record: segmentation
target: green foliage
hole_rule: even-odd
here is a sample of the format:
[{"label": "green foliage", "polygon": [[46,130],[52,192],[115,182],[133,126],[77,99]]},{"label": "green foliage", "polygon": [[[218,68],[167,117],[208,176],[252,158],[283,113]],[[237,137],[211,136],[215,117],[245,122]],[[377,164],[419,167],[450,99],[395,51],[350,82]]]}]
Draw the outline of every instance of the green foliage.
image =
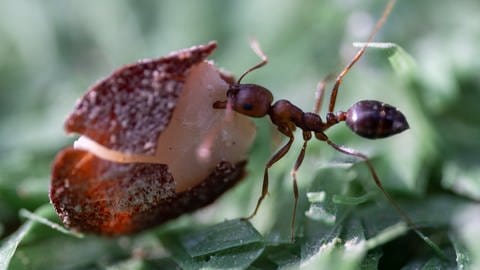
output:
[{"label": "green foliage", "polygon": [[48,202],[50,164],[56,152],[72,142],[62,131],[63,120],[72,109],[77,98],[93,83],[121,65],[166,54],[170,51],[217,39],[219,47],[213,56],[215,63],[238,75],[258,61],[247,45],[250,36],[256,37],[269,57],[267,66],[247,76],[244,81],[259,83],[272,90],[276,99],[285,98],[307,110],[312,107],[315,84],[329,72],[338,72],[357,50],[351,43],[364,41],[384,5],[384,1],[272,1],[151,1],[105,0],[94,4],[77,1],[32,1],[0,0],[0,196],[0,269],[173,269],[177,267],[188,269],[290,269],[480,269],[480,207],[480,170],[478,154],[480,150],[480,91],[478,49],[480,38],[478,0],[464,0],[440,4],[435,1],[400,1],[375,40],[381,43],[369,47],[362,59],[345,78],[339,93],[336,109],[344,110],[360,99],[377,99],[396,106],[407,116],[411,130],[385,140],[369,141],[357,137],[341,124],[328,131],[328,136],[337,143],[359,150],[370,157],[385,187],[416,224],[446,255],[446,260],[440,259],[430,246],[411,231],[375,186],[365,164],[334,151],[324,143],[312,140],[298,175],[300,197],[296,220],[295,243],[289,242],[293,199],[290,171],[302,144],[300,132],[290,153],[271,169],[269,194],[255,218],[248,222],[237,219],[251,213],[259,195],[264,163],[284,139],[264,120],[257,120],[258,135],[250,157],[247,178],[207,209],[183,217],[147,232],[116,238],[89,236],[80,237],[55,226],[61,223]]},{"label": "green foliage", "polygon": [[264,249],[263,239],[250,223],[238,220],[227,221],[195,232],[182,231],[176,232],[170,232],[162,237],[165,247],[171,251],[174,258],[183,269],[242,269],[247,267],[253,263],[261,254]]}]

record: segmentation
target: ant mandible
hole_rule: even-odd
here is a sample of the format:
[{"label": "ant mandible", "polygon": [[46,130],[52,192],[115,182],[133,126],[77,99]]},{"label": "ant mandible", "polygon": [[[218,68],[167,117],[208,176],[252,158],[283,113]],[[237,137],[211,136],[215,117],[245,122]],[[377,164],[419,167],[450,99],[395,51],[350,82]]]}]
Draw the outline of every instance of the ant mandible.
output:
[{"label": "ant mandible", "polygon": [[242,79],[249,73],[267,64],[268,59],[254,39],[251,43],[252,49],[261,60],[260,62],[243,73],[235,84],[231,84],[227,92],[227,100],[213,103],[213,108],[231,110],[250,117],[263,117],[268,115],[273,123],[281,133],[289,138],[288,142],[275,153],[265,165],[262,191],[253,213],[245,219],[249,219],[255,216],[263,200],[267,194],[269,181],[268,170],[271,166],[282,158],[289,151],[294,139],[293,133],[298,126],[302,131],[304,142],[291,173],[293,180],[294,204],[291,226],[291,236],[294,240],[294,223],[298,199],[297,172],[303,161],[308,142],[312,137],[312,132],[316,139],[325,142],[337,151],[347,155],[362,159],[366,164],[371,175],[376,185],[408,225],[423,238],[423,235],[417,230],[408,216],[398,205],[384,188],[371,162],[367,156],[359,152],[334,143],[325,133],[329,128],[341,122],[346,122],[347,126],[358,135],[370,139],[385,138],[399,133],[410,128],[404,115],[393,106],[374,100],[362,100],[351,106],[346,112],[342,111],[334,113],[337,94],[343,78],[364,53],[368,45],[385,21],[394,6],[395,0],[391,0],[388,4],[365,44],[336,78],[330,98],[329,106],[325,122],[318,114],[320,110],[326,83],[328,76],[318,84],[315,104],[313,112],[305,112],[287,100],[279,100],[273,103],[273,95],[268,89],[256,84],[241,84]]}]

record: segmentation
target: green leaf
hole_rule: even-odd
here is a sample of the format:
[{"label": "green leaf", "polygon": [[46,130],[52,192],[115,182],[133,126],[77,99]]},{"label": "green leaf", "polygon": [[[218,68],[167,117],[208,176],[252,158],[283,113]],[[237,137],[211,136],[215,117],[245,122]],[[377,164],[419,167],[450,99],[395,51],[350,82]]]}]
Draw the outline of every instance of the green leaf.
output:
[{"label": "green leaf", "polygon": [[[398,45],[394,43],[385,43],[373,42],[367,44],[367,48],[374,48],[383,50],[387,53],[389,61],[391,65],[395,72],[405,79],[412,78],[416,75],[417,67],[414,58],[406,52],[403,48]],[[366,43],[357,42],[353,43],[353,47],[364,47]]]},{"label": "green leaf", "polygon": [[480,232],[478,228],[480,228],[480,206],[476,205],[472,205],[464,208],[456,212],[454,226],[456,233],[454,245],[457,256],[457,260],[459,261],[459,265],[464,265],[468,269],[480,269],[480,242],[477,240],[480,239]]},{"label": "green leaf", "polygon": [[337,221],[338,217],[345,217],[346,215],[344,212],[349,210],[344,205],[338,204],[332,199],[339,193],[345,192],[348,189],[344,188],[349,185],[351,181],[355,178],[356,174],[349,171],[351,166],[338,166],[337,164],[332,167],[327,167],[318,171],[314,181],[310,188],[311,192],[308,192],[307,195],[310,205],[306,215],[308,218],[322,222],[329,225],[333,225]]},{"label": "green leaf", "polygon": [[[37,214],[31,212],[25,209],[21,209],[20,212],[20,216],[21,216],[35,222],[43,224],[47,226],[64,234],[70,235],[79,238],[83,238],[84,236],[83,234],[72,231],[67,229],[62,226],[47,219]],[[42,208],[46,209],[43,211],[48,211],[53,208],[52,207],[51,205],[47,205],[43,207]]]},{"label": "green leaf", "polygon": [[354,219],[346,223],[345,233],[339,234],[335,237],[318,244],[316,251],[312,253],[302,265],[302,269],[354,269],[359,265],[366,253],[367,249],[363,227],[359,221]]},{"label": "green leaf", "polygon": [[456,256],[456,260],[458,268],[459,269],[469,269],[472,264],[472,255],[470,251],[461,240],[460,240],[458,235],[453,234],[449,234],[449,237],[452,243]]},{"label": "green leaf", "polygon": [[184,269],[244,269],[253,263],[262,253],[264,249],[263,239],[257,231],[253,228],[249,222],[238,220],[231,220],[197,231],[188,233],[184,231],[169,232],[161,237],[162,242],[165,246],[172,254],[177,263]]},{"label": "green leaf", "polygon": [[355,196],[357,197],[351,196],[339,195],[337,194],[333,196],[332,201],[337,204],[354,205],[356,205],[364,203],[372,199],[373,198],[375,193],[371,192],[368,192],[361,196]]},{"label": "green leaf", "polygon": [[191,257],[195,257],[207,255],[216,252],[253,243],[262,242],[263,238],[262,237],[249,222],[238,219],[223,222],[211,227],[191,233],[182,236],[182,244]]},{"label": "green leaf", "polygon": [[308,192],[306,195],[310,203],[320,203],[325,201],[326,193],[323,191],[319,191],[321,192]]},{"label": "green leaf", "polygon": [[[9,262],[12,269],[62,269],[76,267],[90,264],[95,262],[101,257],[117,256],[121,253],[115,241],[91,237],[80,239],[77,237],[72,237],[71,233],[56,229],[57,225],[47,220],[56,215],[51,205],[45,205],[37,209],[34,214],[25,210],[21,211],[21,215],[29,219],[20,227],[20,229],[2,244],[0,262],[6,266]],[[55,230],[51,230],[53,225]]]},{"label": "green leaf", "polygon": [[0,248],[0,270],[7,270],[11,260],[20,243],[25,236],[31,228],[34,222],[32,221],[28,221],[22,225],[15,233],[11,235],[5,240],[1,243]]},{"label": "green leaf", "polygon": [[374,251],[368,252],[361,264],[360,269],[365,270],[374,270],[378,269],[378,266],[382,253],[380,249],[375,249]]},{"label": "green leaf", "polygon": [[38,239],[38,241],[31,241],[27,244],[21,246],[17,251],[11,262],[12,269],[66,269],[85,268],[96,264],[101,261],[111,261],[116,258],[128,256],[118,245],[119,243],[113,240],[104,239],[96,237],[86,237],[80,240],[76,238],[59,233],[55,236],[51,236],[46,239]]},{"label": "green leaf", "polygon": [[143,260],[134,258],[126,261],[123,261],[114,265],[112,265],[106,268],[106,270],[142,270],[146,269],[146,266]]},{"label": "green leaf", "polygon": [[7,268],[20,243],[26,238],[27,234],[31,231],[36,221],[41,220],[46,220],[42,216],[49,215],[49,210],[50,212],[51,206],[47,205],[36,210],[36,214],[34,214],[25,210],[20,212],[23,213],[28,212],[30,217],[35,217],[34,219],[30,219],[21,226],[17,231],[17,232],[11,235],[4,241],[0,247],[0,270],[7,269]]},{"label": "green leaf", "polygon": [[453,160],[444,164],[443,171],[442,184],[444,188],[450,189],[457,193],[471,198],[476,200],[480,200],[480,167],[473,164],[469,166],[468,163]]},{"label": "green leaf", "polygon": [[403,223],[399,223],[392,226],[386,228],[380,232],[378,233],[373,237],[369,239],[368,238],[367,245],[368,249],[373,249],[397,238],[402,235],[406,234],[408,230],[407,226]]}]

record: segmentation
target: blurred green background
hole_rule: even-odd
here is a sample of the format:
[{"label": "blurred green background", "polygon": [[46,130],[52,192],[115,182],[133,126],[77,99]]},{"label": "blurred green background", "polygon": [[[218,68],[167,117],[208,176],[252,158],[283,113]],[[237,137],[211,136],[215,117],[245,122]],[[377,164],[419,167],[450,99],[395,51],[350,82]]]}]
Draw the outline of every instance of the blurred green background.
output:
[{"label": "blurred green background", "polygon": [[[476,0],[446,1],[400,1],[374,41],[396,43],[408,53],[370,48],[345,79],[340,91],[336,108],[343,111],[360,99],[377,99],[396,106],[407,116],[411,129],[390,139],[370,141],[355,136],[342,124],[327,133],[333,141],[362,151],[371,157],[385,186],[425,233],[442,248],[449,259],[442,261],[418,237],[397,224],[402,221],[377,190],[363,164],[334,151],[322,142],[311,142],[305,162],[299,173],[300,205],[297,213],[296,244],[289,244],[291,210],[293,199],[289,172],[300,149],[300,138],[292,148],[292,153],[271,169],[270,195],[252,222],[261,235],[242,234],[250,225],[244,222],[222,223],[225,219],[234,219],[249,214],[260,192],[263,165],[283,139],[275,132],[267,119],[255,121],[259,127],[258,136],[252,151],[248,178],[210,207],[196,214],[183,217],[158,229],[135,236],[110,239],[88,236],[81,239],[62,233],[19,216],[20,209],[36,210],[43,205],[37,213],[55,222],[59,222],[48,203],[48,192],[50,164],[56,152],[74,140],[63,133],[63,120],[88,87],[120,66],[145,58],[159,57],[171,51],[217,39],[218,47],[212,58],[218,66],[238,75],[259,60],[247,45],[249,38],[256,37],[270,60],[267,66],[249,75],[244,81],[260,84],[272,90],[275,97],[289,100],[306,110],[312,109],[315,84],[329,72],[338,73],[355,52],[352,42],[365,40],[387,2],[377,0],[265,1],[147,1],[107,0],[95,2],[67,1],[0,0],[0,240],[0,269],[5,269],[11,257],[10,269],[51,269],[104,268],[116,269],[225,268],[229,267],[267,269],[298,267],[309,269],[392,269],[453,268],[480,269],[480,206],[476,205],[480,197],[480,62],[478,58],[480,39],[480,2]],[[185,243],[185,236],[221,235],[226,225],[229,233],[245,237],[244,242],[231,246],[217,239],[200,243],[204,253],[194,255]],[[403,69],[393,68],[389,60],[407,64]]]}]

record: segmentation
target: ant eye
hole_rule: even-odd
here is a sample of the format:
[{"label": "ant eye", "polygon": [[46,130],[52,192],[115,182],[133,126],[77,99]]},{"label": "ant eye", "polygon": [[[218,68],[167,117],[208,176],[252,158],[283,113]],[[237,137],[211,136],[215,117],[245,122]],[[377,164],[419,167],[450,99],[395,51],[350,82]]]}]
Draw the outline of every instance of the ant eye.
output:
[{"label": "ant eye", "polygon": [[249,103],[245,103],[244,105],[243,103],[243,109],[249,111],[253,109],[253,105]]}]

